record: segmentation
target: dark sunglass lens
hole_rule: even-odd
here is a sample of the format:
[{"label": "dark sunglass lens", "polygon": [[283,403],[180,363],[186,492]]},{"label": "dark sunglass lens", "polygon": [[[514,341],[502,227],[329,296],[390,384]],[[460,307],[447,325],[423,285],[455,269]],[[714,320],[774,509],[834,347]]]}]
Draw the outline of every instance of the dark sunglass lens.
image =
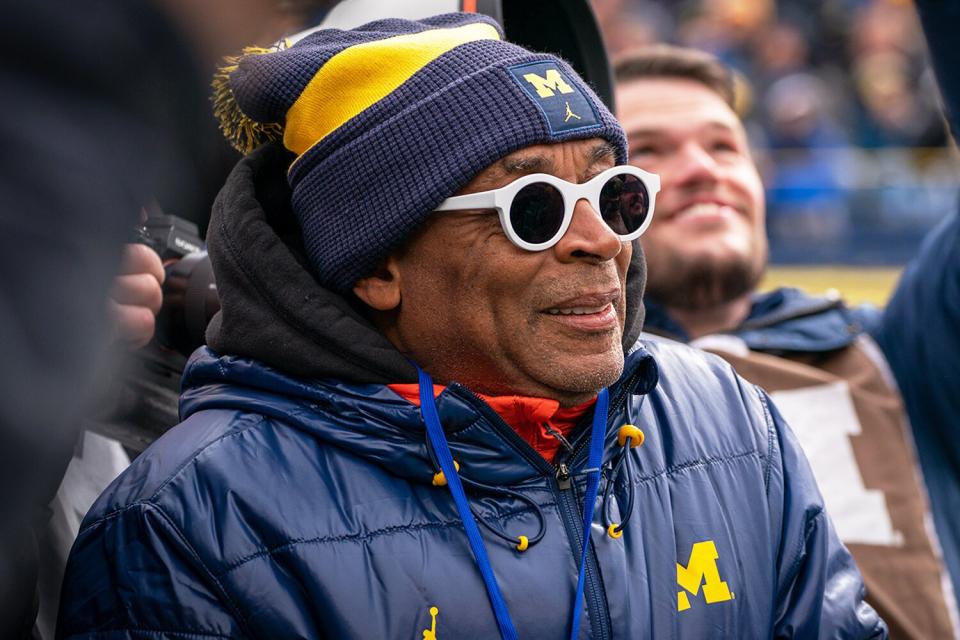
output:
[{"label": "dark sunglass lens", "polygon": [[637,230],[645,221],[649,213],[649,194],[642,180],[632,174],[618,174],[608,180],[601,190],[600,199],[601,214],[603,218],[613,231],[619,235],[627,235]]},{"label": "dark sunglass lens", "polygon": [[564,205],[561,193],[554,187],[546,183],[533,183],[524,187],[514,196],[509,212],[511,224],[515,233],[523,240],[532,244],[540,244],[552,238],[558,231],[563,221]]}]

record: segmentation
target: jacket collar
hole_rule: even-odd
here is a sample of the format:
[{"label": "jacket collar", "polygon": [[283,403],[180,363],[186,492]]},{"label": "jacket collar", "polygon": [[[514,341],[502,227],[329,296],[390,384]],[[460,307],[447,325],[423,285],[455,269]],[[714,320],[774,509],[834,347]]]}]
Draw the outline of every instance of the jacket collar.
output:
[{"label": "jacket collar", "polygon": [[[795,288],[781,288],[770,292],[754,294],[750,314],[739,327],[728,333],[743,340],[750,349],[758,351],[801,352],[824,352],[843,348],[853,343],[861,333],[868,329],[872,314],[870,309],[849,309],[838,296],[811,296]],[[661,305],[646,299],[646,330],[684,342],[690,342],[689,337],[680,325],[673,320]]]},{"label": "jacket collar", "polygon": [[[233,356],[219,356],[205,347],[195,353],[185,370],[180,407],[181,416],[185,421],[191,414],[208,409],[226,409],[266,415],[291,428],[388,469],[392,474],[429,485],[435,472],[427,452],[425,428],[418,409],[383,385],[295,378],[255,361]],[[437,399],[438,412],[453,453],[468,478],[491,485],[511,485],[552,473],[554,469],[478,397],[462,385],[451,384]],[[659,373],[653,357],[642,345],[627,357],[622,377],[611,388],[611,416],[619,412],[630,394],[647,394],[655,387]],[[618,423],[607,429],[607,445],[612,456]],[[576,447],[578,438],[588,430],[578,428],[573,438]],[[584,415],[584,423],[589,424],[593,412]]]}]

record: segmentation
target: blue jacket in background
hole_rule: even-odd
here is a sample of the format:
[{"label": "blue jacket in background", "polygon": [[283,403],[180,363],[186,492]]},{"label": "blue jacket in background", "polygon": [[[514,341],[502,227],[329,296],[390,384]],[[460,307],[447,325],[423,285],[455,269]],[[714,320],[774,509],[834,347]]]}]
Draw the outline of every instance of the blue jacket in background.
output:
[{"label": "blue jacket in background", "polygon": [[954,214],[942,222],[925,241],[918,257],[908,265],[894,294],[881,318],[871,332],[882,349],[896,378],[909,416],[943,554],[954,585],[960,585],[960,215]]},{"label": "blue jacket in background", "polygon": [[[960,210],[959,206],[926,239],[917,258],[908,265],[880,323],[872,332],[885,354],[899,385],[910,418],[944,556],[955,586],[960,584]],[[917,0],[917,8],[926,37],[950,129],[956,143],[960,128],[960,49],[957,45],[957,33],[960,28],[960,0]]]}]

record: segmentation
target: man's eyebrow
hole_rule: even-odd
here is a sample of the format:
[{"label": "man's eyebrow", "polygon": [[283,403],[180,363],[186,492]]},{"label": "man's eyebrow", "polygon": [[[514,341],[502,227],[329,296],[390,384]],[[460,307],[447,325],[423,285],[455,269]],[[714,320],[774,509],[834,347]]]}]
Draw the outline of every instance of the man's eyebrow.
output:
[{"label": "man's eyebrow", "polygon": [[[554,172],[555,162],[552,157],[545,155],[514,155],[502,158],[496,165],[498,174],[507,176],[540,173],[550,174]],[[592,167],[602,163],[615,162],[617,157],[617,148],[608,141],[604,141],[591,148],[587,155],[588,166]],[[491,181],[495,178],[491,177]]]},{"label": "man's eyebrow", "polygon": [[488,189],[507,178],[514,178],[535,173],[550,173],[554,167],[553,159],[544,155],[523,155],[516,153],[502,158],[490,166],[490,170],[481,178],[473,183],[473,189]]},{"label": "man's eyebrow", "polygon": [[616,162],[618,151],[614,145],[607,140],[591,148],[588,158],[588,166],[592,166],[597,164],[611,162]]},{"label": "man's eyebrow", "polygon": [[506,174],[550,173],[554,165],[553,160],[547,156],[539,155],[514,155],[503,158],[500,162],[500,166]]}]

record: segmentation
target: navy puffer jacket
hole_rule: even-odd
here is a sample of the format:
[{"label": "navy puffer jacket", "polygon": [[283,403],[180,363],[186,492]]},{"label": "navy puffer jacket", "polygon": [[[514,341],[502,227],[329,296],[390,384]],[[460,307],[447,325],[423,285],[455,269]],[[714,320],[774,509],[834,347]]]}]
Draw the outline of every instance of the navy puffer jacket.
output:
[{"label": "navy puffer jacket", "polygon": [[[190,363],[182,405],[185,421],[155,444],[101,497],[85,521],[70,562],[61,631],[63,637],[418,638],[434,626],[430,608],[436,608],[436,638],[497,638],[497,626],[456,510],[446,488],[436,487],[419,410],[383,386],[298,381],[260,364],[203,351]],[[863,602],[859,573],[835,536],[799,446],[756,388],[741,381],[722,361],[679,346],[653,345],[630,356],[626,380],[612,388],[604,483],[611,481],[610,464],[625,450],[617,444],[618,427],[628,422],[644,429],[646,443],[628,451],[630,474],[621,473],[610,496],[597,504],[616,522],[632,490],[634,509],[621,538],[612,538],[596,517],[584,602],[583,638],[655,638],[882,637],[882,624]],[[496,492],[471,496],[477,516],[516,536],[535,533],[544,519],[543,540],[522,553],[492,535],[485,542],[520,638],[566,638],[576,583],[585,450],[563,462],[573,471],[573,482],[563,490],[556,471],[467,389],[454,386],[438,397],[439,414],[463,477],[527,496],[530,503]]]}]

